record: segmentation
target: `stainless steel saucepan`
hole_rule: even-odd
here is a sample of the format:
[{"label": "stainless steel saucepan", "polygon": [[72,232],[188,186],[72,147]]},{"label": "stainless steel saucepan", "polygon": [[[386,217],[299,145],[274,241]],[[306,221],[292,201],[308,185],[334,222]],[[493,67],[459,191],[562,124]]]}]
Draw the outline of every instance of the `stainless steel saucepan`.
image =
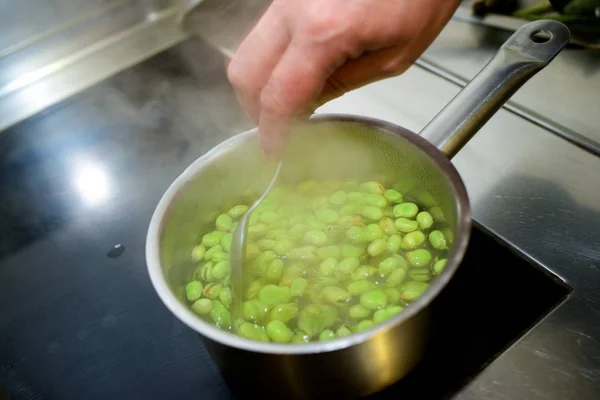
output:
[{"label": "stainless steel saucepan", "polygon": [[568,42],[570,34],[565,25],[552,21],[537,21],[525,25],[511,36],[495,56],[479,73],[418,135],[392,123],[353,115],[321,115],[297,126],[292,134],[281,176],[281,182],[296,182],[302,179],[334,179],[373,180],[400,185],[403,191],[429,208],[435,208],[453,234],[453,244],[444,272],[435,279],[426,293],[395,317],[362,332],[324,342],[294,345],[254,342],[220,330],[198,318],[187,306],[182,288],[194,266],[189,253],[202,234],[212,230],[212,223],[219,212],[232,206],[251,191],[258,193],[265,188],[274,167],[264,161],[259,148],[256,129],[242,133],[220,144],[194,162],[175,180],[162,197],[152,217],[147,237],[146,254],[150,278],[161,300],[183,322],[199,334],[209,352],[225,375],[242,388],[262,387],[266,396],[277,394],[277,398],[352,398],[376,392],[402,378],[419,362],[426,347],[430,329],[429,305],[452,278],[461,262],[470,236],[471,220],[469,201],[463,182],[450,160],[459,150],[520,86],[549,63]]}]

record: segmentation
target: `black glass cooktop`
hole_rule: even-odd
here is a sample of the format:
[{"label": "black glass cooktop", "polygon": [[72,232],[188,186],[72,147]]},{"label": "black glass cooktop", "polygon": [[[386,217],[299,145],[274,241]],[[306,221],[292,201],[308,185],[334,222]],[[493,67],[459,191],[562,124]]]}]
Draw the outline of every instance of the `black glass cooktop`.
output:
[{"label": "black glass cooktop", "polygon": [[[240,388],[227,385],[202,346],[197,335],[172,316],[155,295],[146,271],[144,252],[145,235],[152,212],[166,187],[188,164],[223,139],[248,127],[226,82],[221,65],[204,65],[201,74],[185,61],[197,45],[189,41],[124,72],[0,134],[0,398],[25,399],[227,399],[236,397]],[[514,341],[567,296],[569,290],[476,228],[463,267],[435,305],[440,318],[430,356],[409,376],[400,383],[373,397],[392,398],[417,394],[423,399],[450,397]],[[459,309],[465,312],[444,312]]]}]

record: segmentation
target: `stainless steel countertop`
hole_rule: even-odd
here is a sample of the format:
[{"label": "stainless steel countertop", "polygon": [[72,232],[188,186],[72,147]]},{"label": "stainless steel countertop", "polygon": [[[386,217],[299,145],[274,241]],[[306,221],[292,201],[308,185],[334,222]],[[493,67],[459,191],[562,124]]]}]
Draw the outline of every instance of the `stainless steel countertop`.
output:
[{"label": "stainless steel countertop", "polygon": [[[459,154],[453,161],[464,179],[471,199],[475,220],[510,243],[515,249],[534,259],[573,288],[570,297],[513,346],[494,361],[459,394],[458,398],[516,399],[597,399],[600,392],[600,323],[600,250],[600,163],[600,159],[513,113],[502,109]],[[417,131],[457,93],[459,86],[418,66],[414,66],[401,76],[376,83],[348,94],[322,107],[318,112],[338,112],[368,115],[388,120]],[[426,56],[441,62],[458,69],[464,77],[469,78],[500,43],[495,39],[487,41],[483,30],[451,23]],[[572,70],[551,66],[524,87],[513,99],[524,107],[534,108],[561,123],[565,121],[558,113],[554,113],[556,83]],[[217,100],[220,107],[237,107],[233,96],[210,97],[223,93],[219,90],[205,99],[207,107],[193,116],[193,125],[204,131],[221,131],[217,109],[211,105]],[[203,80],[211,79],[211,86],[225,86],[225,74],[219,73],[205,76],[202,71],[208,64],[213,71],[223,67],[217,52],[202,52],[202,62],[195,77],[203,88]],[[590,137],[597,132],[597,108],[579,107],[573,128]],[[464,51],[455,51],[452,35],[461,31],[477,32],[478,42],[460,42]],[[591,77],[597,70],[573,79],[572,85],[592,86]],[[586,104],[598,104],[600,90],[588,97]],[[546,100],[533,104],[528,100],[532,97]],[[206,144],[214,144],[220,138],[215,135]],[[203,126],[202,119],[211,120],[211,127]],[[476,47],[487,52],[465,51]],[[190,102],[183,102],[181,107],[191,108]],[[564,118],[573,116],[570,111],[564,111]],[[511,287],[506,287],[507,296],[511,296]],[[168,40],[179,41],[178,34]],[[556,63],[566,67],[569,61]],[[228,130],[222,137],[235,133]],[[172,79],[165,75],[164,83]],[[531,296],[537,295],[532,287]]]}]

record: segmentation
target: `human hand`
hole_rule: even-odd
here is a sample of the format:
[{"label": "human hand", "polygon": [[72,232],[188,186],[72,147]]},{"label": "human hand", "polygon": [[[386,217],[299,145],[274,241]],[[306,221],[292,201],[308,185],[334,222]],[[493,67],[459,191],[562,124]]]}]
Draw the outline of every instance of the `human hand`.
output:
[{"label": "human hand", "polygon": [[275,0],[241,44],[228,66],[228,77],[242,106],[258,126],[261,146],[268,159],[277,160],[282,156],[292,121],[299,116],[310,114],[319,106],[349,91],[381,79],[401,74],[424,52],[446,24],[459,4],[459,0]]}]

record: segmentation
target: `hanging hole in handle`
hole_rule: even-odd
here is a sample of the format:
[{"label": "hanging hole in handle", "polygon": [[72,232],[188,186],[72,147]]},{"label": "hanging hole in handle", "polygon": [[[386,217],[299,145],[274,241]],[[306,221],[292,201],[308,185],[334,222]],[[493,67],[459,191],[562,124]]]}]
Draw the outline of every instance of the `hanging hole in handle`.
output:
[{"label": "hanging hole in handle", "polygon": [[546,30],[537,30],[530,35],[530,38],[533,42],[538,43],[545,43],[551,40],[553,36],[551,32]]}]

